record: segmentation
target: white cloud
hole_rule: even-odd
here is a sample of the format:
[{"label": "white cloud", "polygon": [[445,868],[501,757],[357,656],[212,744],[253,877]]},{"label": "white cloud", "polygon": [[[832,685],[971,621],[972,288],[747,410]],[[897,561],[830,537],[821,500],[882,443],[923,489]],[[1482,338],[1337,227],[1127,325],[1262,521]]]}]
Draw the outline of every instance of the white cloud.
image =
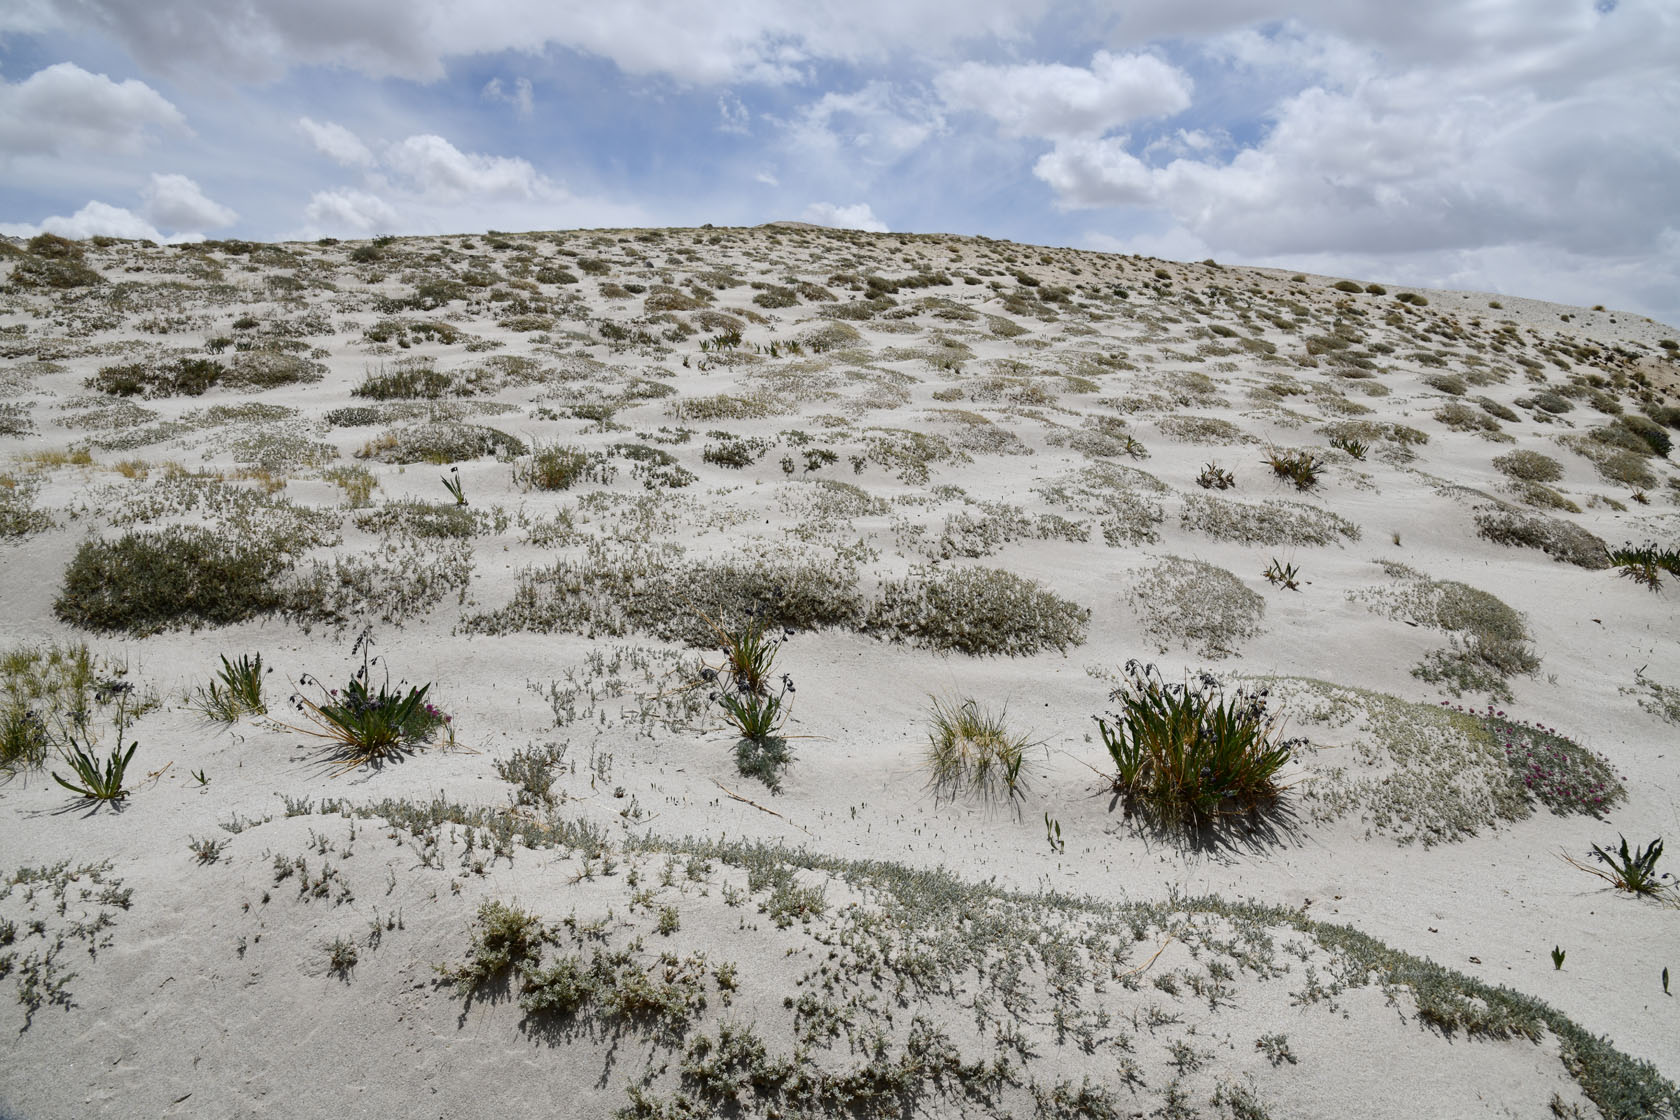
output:
[{"label": "white cloud", "polygon": [[967,62],[938,76],[935,85],[950,108],[983,112],[996,120],[1005,135],[1043,137],[1098,136],[1121,125],[1138,120],[1171,116],[1190,107],[1192,82],[1187,73],[1152,55],[1096,52],[1088,69],[1056,64],[997,66]]},{"label": "white cloud", "polygon": [[760,170],[754,174],[753,178],[757,182],[773,188],[780,185],[779,179],[772,173],[768,171]]},{"label": "white cloud", "polygon": [[863,202],[842,207],[824,200],[807,206],[802,215],[802,220],[816,224],[836,228],[853,229],[871,232],[888,232],[888,226],[875,216],[869,204]]},{"label": "white cloud", "polygon": [[305,116],[298,119],[297,125],[319,152],[347,167],[372,167],[376,159],[371,150],[350,130],[334,122],[317,122]]},{"label": "white cloud", "polygon": [[436,197],[459,198],[468,196],[530,199],[553,192],[554,186],[525,159],[462,152],[441,136],[423,134],[412,136],[385,149],[383,161],[388,168],[408,178],[416,192]]},{"label": "white cloud", "polygon": [[791,127],[790,140],[796,145],[830,157],[852,162],[859,161],[874,167],[890,165],[917,148],[945,127],[938,107],[885,81],[873,81],[850,93],[830,91],[805,108]]},{"label": "white cloud", "polygon": [[324,191],[313,194],[304,211],[305,221],[312,232],[357,237],[398,230],[400,220],[398,212],[382,198],[368,192],[348,188],[332,191]]},{"label": "white cloud", "polygon": [[491,78],[482,89],[481,95],[484,99],[508,104],[512,106],[520,117],[529,117],[534,109],[533,84],[528,78],[521,77],[516,79],[511,93],[506,89],[499,78]]},{"label": "white cloud", "polygon": [[239,81],[269,81],[303,64],[339,66],[366,74],[430,81],[445,77],[448,57],[511,51],[538,53],[554,46],[604,57],[629,74],[664,74],[684,83],[789,82],[806,80],[813,62],[879,62],[913,48],[934,53],[967,41],[1020,38],[1048,5],[1048,0],[968,0],[957,13],[947,0],[807,0],[796,5],[757,0],[704,4],[654,0],[616,0],[612,4],[574,0],[503,0],[494,4],[441,0],[247,0],[233,5],[220,0],[80,0],[59,10],[67,23],[101,29],[149,67],[167,72],[212,72]]},{"label": "white cloud", "polygon": [[95,200],[87,203],[71,216],[50,216],[37,225],[22,223],[0,223],[0,234],[17,237],[29,237],[39,233],[49,233],[72,239],[83,239],[95,236],[106,236],[162,242],[174,242],[202,240],[202,234],[190,234],[167,237],[142,217],[129,210]]},{"label": "white cloud", "polygon": [[180,110],[149,86],[133,78],[117,83],[104,74],[93,74],[68,61],[44,68],[19,83],[0,83],[0,151],[14,155],[59,153],[73,147],[132,152],[140,147],[151,127],[186,130]]},{"label": "white cloud", "polygon": [[152,174],[150,185],[141,193],[145,203],[144,213],[148,219],[160,227],[180,231],[199,231],[231,225],[239,218],[235,211],[208,198],[196,182],[182,174]]},{"label": "white cloud", "polygon": [[487,229],[548,229],[572,226],[635,226],[652,224],[648,215],[636,205],[576,196],[523,159],[462,151],[436,134],[418,134],[384,146],[358,184],[313,192],[303,211],[303,226],[292,234],[303,239],[327,235],[359,237],[382,233],[420,234],[466,232]]},{"label": "white cloud", "polygon": [[740,98],[730,93],[723,93],[718,98],[718,105],[721,121],[719,131],[744,135],[749,133],[750,112]]}]

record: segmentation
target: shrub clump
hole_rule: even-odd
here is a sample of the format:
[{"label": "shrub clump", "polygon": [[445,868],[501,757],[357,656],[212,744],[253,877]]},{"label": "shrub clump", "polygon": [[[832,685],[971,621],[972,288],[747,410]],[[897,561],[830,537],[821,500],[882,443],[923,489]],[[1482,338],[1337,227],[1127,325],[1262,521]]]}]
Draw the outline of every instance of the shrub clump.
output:
[{"label": "shrub clump", "polygon": [[718,627],[736,631],[751,622],[746,612],[756,609],[782,626],[803,629],[834,627],[856,629],[864,613],[855,570],[845,565],[781,559],[760,564],[728,560],[681,563],[651,549],[631,547],[615,553],[597,546],[582,560],[563,559],[548,567],[522,572],[512,601],[503,609],[465,619],[463,629],[498,635],[521,630],[619,636],[635,632],[704,649],[716,645]]},{"label": "shrub clump", "polygon": [[62,622],[85,629],[143,635],[173,628],[229,625],[281,609],[286,596],[278,581],[289,565],[284,553],[272,543],[240,541],[198,526],[175,526],[159,531],[133,531],[113,541],[84,541],[67,570],[53,611]]},{"label": "shrub clump", "polygon": [[871,630],[924,647],[980,655],[1029,656],[1051,647],[1060,651],[1084,643],[1090,610],[1057,596],[1034,581],[1000,569],[979,567],[937,572],[917,566],[905,579],[885,581],[865,625]]},{"label": "shrub clump", "polygon": [[1130,597],[1147,633],[1157,641],[1159,652],[1167,653],[1170,641],[1181,641],[1203,657],[1218,658],[1235,654],[1238,643],[1258,635],[1265,607],[1264,599],[1232,573],[1204,562],[1167,555],[1146,571]]},{"label": "shrub clump", "polygon": [[1539,549],[1558,562],[1570,563],[1588,570],[1601,570],[1610,566],[1605,541],[1584,528],[1554,518],[1497,507],[1485,507],[1473,513],[1478,535],[1495,543]]},{"label": "shrub clump", "polygon": [[1492,463],[1497,470],[1514,480],[1542,483],[1557,481],[1563,477],[1564,468],[1556,459],[1539,452],[1523,449],[1495,458]]},{"label": "shrub clump", "polygon": [[260,391],[295,384],[320,382],[324,377],[327,369],[322,363],[302,358],[296,355],[273,351],[254,350],[237,354],[217,383],[227,388],[250,391]]},{"label": "shrub clump", "polygon": [[356,456],[392,464],[408,464],[420,462],[444,464],[469,460],[488,455],[504,458],[525,454],[527,446],[516,437],[491,427],[451,422],[440,422],[387,432],[358,451]]},{"label": "shrub clump", "polygon": [[[1362,532],[1357,525],[1339,515],[1302,502],[1270,500],[1258,505],[1233,501],[1203,494],[1189,494],[1179,519],[1184,528],[1205,533],[1217,539],[1249,544],[1273,546],[1327,545],[1360,538]],[[1217,485],[1219,480],[1216,474],[1207,485]]]},{"label": "shrub clump", "polygon": [[167,362],[145,361],[104,367],[86,383],[90,387],[111,395],[127,397],[131,396],[160,397],[184,395],[199,396],[221,381],[226,371],[222,363],[211,359],[192,357],[179,357]]}]

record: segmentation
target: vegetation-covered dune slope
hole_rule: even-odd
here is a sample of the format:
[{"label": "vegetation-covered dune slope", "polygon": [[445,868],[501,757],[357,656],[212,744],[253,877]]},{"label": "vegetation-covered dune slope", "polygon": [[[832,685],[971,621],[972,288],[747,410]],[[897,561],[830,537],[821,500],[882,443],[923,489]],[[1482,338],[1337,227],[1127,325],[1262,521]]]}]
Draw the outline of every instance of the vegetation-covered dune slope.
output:
[{"label": "vegetation-covered dune slope", "polygon": [[971,1116],[1663,1116],[1680,1109],[1678,897],[1657,841],[1677,828],[1679,476],[1668,454],[1680,416],[1680,331],[1605,309],[934,235],[875,235],[783,224],[749,229],[578,231],[281,244],[0,241],[0,974],[18,997],[0,1016],[0,1116],[274,1115]]}]

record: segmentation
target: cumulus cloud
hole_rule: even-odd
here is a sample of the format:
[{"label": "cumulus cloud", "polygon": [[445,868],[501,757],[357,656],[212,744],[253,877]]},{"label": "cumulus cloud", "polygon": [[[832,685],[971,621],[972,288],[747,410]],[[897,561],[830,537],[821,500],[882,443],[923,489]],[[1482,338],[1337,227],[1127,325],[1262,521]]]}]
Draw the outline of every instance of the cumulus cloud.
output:
[{"label": "cumulus cloud", "polygon": [[511,92],[498,77],[490,79],[481,91],[481,96],[487,100],[512,105],[519,117],[529,117],[533,111],[534,101],[533,85],[528,78],[520,77],[514,81]]},{"label": "cumulus cloud", "polygon": [[1185,72],[1150,54],[1116,54],[1098,50],[1087,69],[1057,64],[998,66],[967,62],[938,76],[935,86],[950,108],[981,112],[994,118],[1005,135],[1041,137],[1096,136],[1135,120],[1173,116],[1191,105],[1192,80]]},{"label": "cumulus cloud", "polygon": [[385,150],[383,161],[385,166],[408,179],[415,191],[435,197],[458,198],[469,196],[529,199],[554,192],[554,186],[525,159],[462,152],[443,137],[433,134],[413,135]]},{"label": "cumulus cloud", "polygon": [[343,126],[333,122],[318,123],[305,115],[297,120],[298,127],[310,140],[316,150],[344,166],[351,167],[372,167],[376,161],[373,153],[359,137]]},{"label": "cumulus cloud", "polygon": [[[1653,94],[1642,75],[1616,76],[1574,87],[1560,75],[1553,89],[1508,88],[1507,79],[1481,71],[1389,70],[1374,52],[1350,63],[1350,46],[1294,43],[1275,48],[1285,58],[1317,60],[1304,88],[1276,100],[1261,134],[1235,149],[1228,139],[1197,148],[1190,133],[1141,145],[1128,136],[1060,138],[1032,169],[1064,209],[1141,207],[1163,213],[1218,252],[1258,257],[1290,253],[1416,253],[1524,243],[1551,244],[1570,252],[1612,255],[1649,249],[1666,231],[1680,228],[1680,113],[1638,109]],[[1244,41],[1243,57],[1263,60],[1268,48]],[[1667,98],[1680,105],[1680,85],[1669,79]]]},{"label": "cumulus cloud", "polygon": [[83,239],[96,236],[105,236],[173,243],[203,240],[202,233],[190,232],[166,236],[144,218],[130,210],[93,199],[70,216],[50,216],[37,225],[22,223],[0,223],[0,234],[16,237],[30,237],[40,233],[49,233],[72,239]]},{"label": "cumulus cloud", "polygon": [[105,75],[92,73],[68,61],[45,67],[19,83],[0,83],[0,153],[55,155],[73,147],[130,152],[138,150],[152,127],[185,130],[185,120],[177,108],[150,86],[133,78],[118,83]]},{"label": "cumulus cloud", "polygon": [[562,228],[568,226],[630,226],[651,224],[648,215],[637,206],[576,196],[524,159],[462,151],[444,137],[427,133],[380,146],[377,155],[366,149],[373,166],[365,169],[358,184],[314,191],[303,209],[303,227],[294,235],[308,238],[326,235],[361,237],[377,234],[460,232],[493,227],[508,229]]},{"label": "cumulus cloud", "polygon": [[819,201],[807,206],[802,215],[802,220],[816,224],[836,228],[853,229],[871,232],[888,232],[888,226],[875,216],[869,204],[863,203],[841,206],[825,201]]},{"label": "cumulus cloud", "polygon": [[182,174],[152,174],[150,185],[142,192],[145,217],[160,227],[174,230],[199,231],[232,225],[239,218],[235,211],[208,198],[195,181]]},{"label": "cumulus cloud", "polygon": [[365,191],[346,188],[314,193],[305,209],[305,220],[311,229],[356,237],[395,231],[399,227],[400,215],[390,204],[378,196]]}]

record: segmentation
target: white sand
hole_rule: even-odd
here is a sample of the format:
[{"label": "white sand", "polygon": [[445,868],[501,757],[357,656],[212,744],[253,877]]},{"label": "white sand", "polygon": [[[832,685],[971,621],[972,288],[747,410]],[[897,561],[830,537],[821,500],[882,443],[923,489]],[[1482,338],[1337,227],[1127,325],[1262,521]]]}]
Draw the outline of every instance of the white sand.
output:
[{"label": "white sand", "polygon": [[[16,884],[0,906],[15,927],[14,972],[58,939],[68,1005],[0,1008],[0,1117],[609,1115],[641,1081],[666,1099],[679,1088],[682,1042],[587,1009],[573,1019],[525,1020],[515,983],[464,1001],[433,969],[462,962],[481,902],[513,903],[554,923],[613,915],[603,947],[739,964],[732,1003],[708,980],[708,1005],[679,1035],[756,1022],[774,1055],[793,1048],[785,998],[816,991],[837,930],[883,897],[817,869],[798,880],[827,887],[823,917],[779,930],[728,859],[687,876],[688,858],[626,849],[633,837],[762,842],[828,857],[940,869],[1000,892],[1056,892],[1109,904],[1172,903],[1098,990],[1082,989],[1079,1014],[1108,1013],[1089,1049],[1054,1028],[1043,959],[1027,970],[1030,1011],[1001,1013],[1034,1041],[993,1103],[928,1090],[885,1115],[1105,1115],[1097,1104],[1036,1107],[1029,1087],[1103,1085],[1119,1115],[1151,1115],[1181,1093],[1189,1115],[1244,1115],[1212,1096],[1246,1085],[1274,1116],[1477,1116],[1598,1115],[1547,1029],[1534,1041],[1440,1032],[1419,1018],[1411,992],[1364,983],[1272,917],[1278,975],[1235,970],[1227,997],[1196,991],[1222,953],[1190,943],[1223,927],[1202,897],[1288,909],[1545,1005],[1673,1083],[1680,1075],[1680,999],[1663,995],[1661,969],[1680,970],[1680,909],[1623,895],[1565,862],[1597,844],[1680,836],[1676,727],[1640,704],[1636,676],[1680,689],[1675,595],[1477,536],[1475,512],[1496,503],[1580,526],[1608,542],[1680,543],[1680,472],[1653,458],[1647,506],[1556,439],[1610,422],[1583,397],[1549,422],[1517,401],[1597,375],[1635,412],[1634,373],[1676,401],[1675,329],[1630,315],[1431,290],[1423,307],[1332,289],[1333,278],[1154,261],[963,239],[761,229],[535,235],[400,240],[382,263],[351,263],[348,246],[284,245],[295,259],[119,245],[87,249],[105,287],[0,295],[0,405],[21,405],[33,426],[0,444],[10,458],[111,435],[62,425],[101,367],[324,313],[325,381],[254,392],[133,400],[165,418],[249,399],[299,410],[298,431],[336,447],[338,467],[387,426],[328,427],[368,371],[419,355],[460,373],[507,354],[534,357],[542,377],[467,399],[514,407],[469,419],[529,440],[600,449],[685,425],[694,438],[662,447],[698,478],[684,489],[646,491],[623,459],[613,482],[526,493],[491,455],[458,464],[471,509],[537,518],[571,509],[583,534],[647,536],[622,508],[582,520],[584,494],[651,495],[677,512],[661,536],[696,558],[784,554],[837,566],[835,548],[865,542],[860,592],[912,570],[949,516],[996,501],[1087,525],[1087,541],[1022,539],[935,567],[990,566],[1025,575],[1091,611],[1084,644],[1025,657],[966,657],[837,630],[797,633],[776,663],[795,679],[793,763],[778,794],[740,773],[717,713],[643,735],[620,714],[660,689],[632,677],[598,712],[562,729],[540,693],[589,656],[619,646],[680,651],[645,635],[465,634],[461,620],[506,605],[522,570],[553,561],[516,521],[472,540],[472,583],[420,617],[374,629],[393,677],[430,683],[462,746],[339,774],[313,739],[260,720],[211,725],[184,702],[228,656],[259,651],[270,666],[271,715],[299,723],[283,699],[302,674],[346,680],[353,634],[269,620],[134,638],[73,630],[53,614],[65,567],[88,536],[117,537],[116,503],[160,486],[162,462],[234,472],[228,431],[202,427],[131,451],[94,448],[92,465],[0,462],[57,524],[0,546],[0,648],[85,641],[163,703],[132,726],[139,779],[121,812],[78,805],[41,771],[0,784],[0,882],[21,868],[104,862],[133,896],[126,910],[69,892],[64,906]],[[1391,770],[1383,743],[1366,766],[1357,723],[1315,722],[1300,686],[1275,685],[1307,747],[1290,767],[1292,823],[1199,847],[1143,829],[1116,801],[1093,717],[1112,708],[1103,678],[1131,658],[1156,662],[1169,680],[1205,667],[1223,678],[1313,678],[1433,707],[1451,696],[1409,671],[1449,636],[1375,611],[1349,593],[1399,589],[1378,558],[1491,593],[1525,616],[1540,669],[1511,678],[1507,713],[1551,727],[1609,760],[1627,793],[1603,820],[1545,809],[1426,845],[1357,802],[1337,817],[1306,793]],[[438,848],[375,817],[287,812],[282,798],[370,807],[388,799],[506,808],[514,792],[494,763],[549,740],[570,742],[557,813],[604,828],[617,866],[607,875],[565,847],[519,848],[474,870],[463,827],[443,825]],[[727,267],[742,283],[714,291],[713,312],[750,312],[743,350],[809,336],[829,302],[754,308],[752,282],[812,281],[854,300],[835,273],[906,277],[923,262],[952,284],[901,291],[852,348],[793,358],[702,353],[709,326],[676,343],[658,339],[694,309],[649,322],[642,296],[607,298],[601,283],[687,286],[693,273]],[[981,698],[1036,743],[1020,810],[931,796],[923,761],[930,694]],[[1231,572],[1265,601],[1258,633],[1217,659],[1175,639],[1161,653],[1130,595],[1162,556],[1196,559]],[[506,300],[405,311],[502,346],[370,344],[377,298],[408,295],[425,270],[499,271],[499,293],[551,301],[547,333],[498,326]],[[1185,504],[1208,493],[1237,502],[1296,501],[1351,521],[1360,538],[1321,546],[1228,542],[1180,523]],[[1154,540],[1109,546],[1092,511],[1051,503],[1043,486],[1103,462],[1148,472],[1165,485]],[[932,464],[925,484],[863,460],[873,428],[958,435],[951,408],[980,413],[1031,451]],[[894,1002],[890,969],[879,996],[898,1048],[917,1013],[948,1033],[966,1062],[1016,1054],[976,1027],[977,978]],[[809,541],[793,534],[810,477],[845,482],[895,504]],[[1576,514],[1525,507],[1491,460],[1519,448],[1554,456]],[[1451,399],[1424,378],[1451,372],[1521,417],[1499,425],[1508,443],[1449,428],[1432,414]],[[744,471],[703,461],[712,429],[769,439],[800,429],[839,458],[805,475],[802,447],[785,439]],[[795,410],[759,420],[674,419],[682,401],[765,388]],[[1091,417],[1122,417],[1149,457],[1098,457],[1049,439]],[[1339,317],[1360,331],[1374,378],[1296,364]],[[1363,462],[1329,448],[1323,425],[1344,420],[1407,425],[1429,435],[1420,447],[1376,439]],[[368,464],[380,482],[372,503],[446,500],[437,466]],[[567,402],[615,395],[650,371],[676,395],[619,404],[613,432],[562,412]],[[1260,463],[1267,446],[1313,449],[1329,464],[1319,487],[1298,493]],[[345,493],[305,465],[286,471],[282,498],[338,511]],[[1167,435],[1166,416],[1223,417],[1250,442],[1216,445]],[[1072,301],[1007,310],[1017,271],[1072,290]],[[968,904],[1048,930],[1067,912],[973,896]],[[1299,566],[1301,592],[1273,589],[1260,574],[1273,559]],[[1212,461],[1236,473],[1233,491],[1202,491],[1195,478]],[[569,267],[580,284],[507,285],[544,267]],[[860,1065],[843,1036],[815,1061],[831,1070]],[[1028,332],[1008,339],[952,305],[1015,321]],[[227,840],[217,862],[201,865],[188,846],[196,837]],[[654,343],[603,341],[603,322],[646,331]],[[344,554],[378,548],[344,513]],[[278,301],[268,278],[329,282]],[[335,973],[327,945],[356,941],[355,967]],[[1281,1033],[1294,1060],[1270,1061],[1255,1040]],[[88,940],[70,927],[105,910],[115,923]],[[960,342],[954,368],[938,368],[938,338]],[[654,931],[665,905],[681,913],[674,935]],[[113,469],[134,458],[153,466],[143,481]],[[298,887],[334,867],[322,898]],[[608,263],[594,276],[561,249]],[[1046,842],[1046,815],[1059,825],[1065,852]],[[1285,378],[1294,394],[1250,395]]]}]

